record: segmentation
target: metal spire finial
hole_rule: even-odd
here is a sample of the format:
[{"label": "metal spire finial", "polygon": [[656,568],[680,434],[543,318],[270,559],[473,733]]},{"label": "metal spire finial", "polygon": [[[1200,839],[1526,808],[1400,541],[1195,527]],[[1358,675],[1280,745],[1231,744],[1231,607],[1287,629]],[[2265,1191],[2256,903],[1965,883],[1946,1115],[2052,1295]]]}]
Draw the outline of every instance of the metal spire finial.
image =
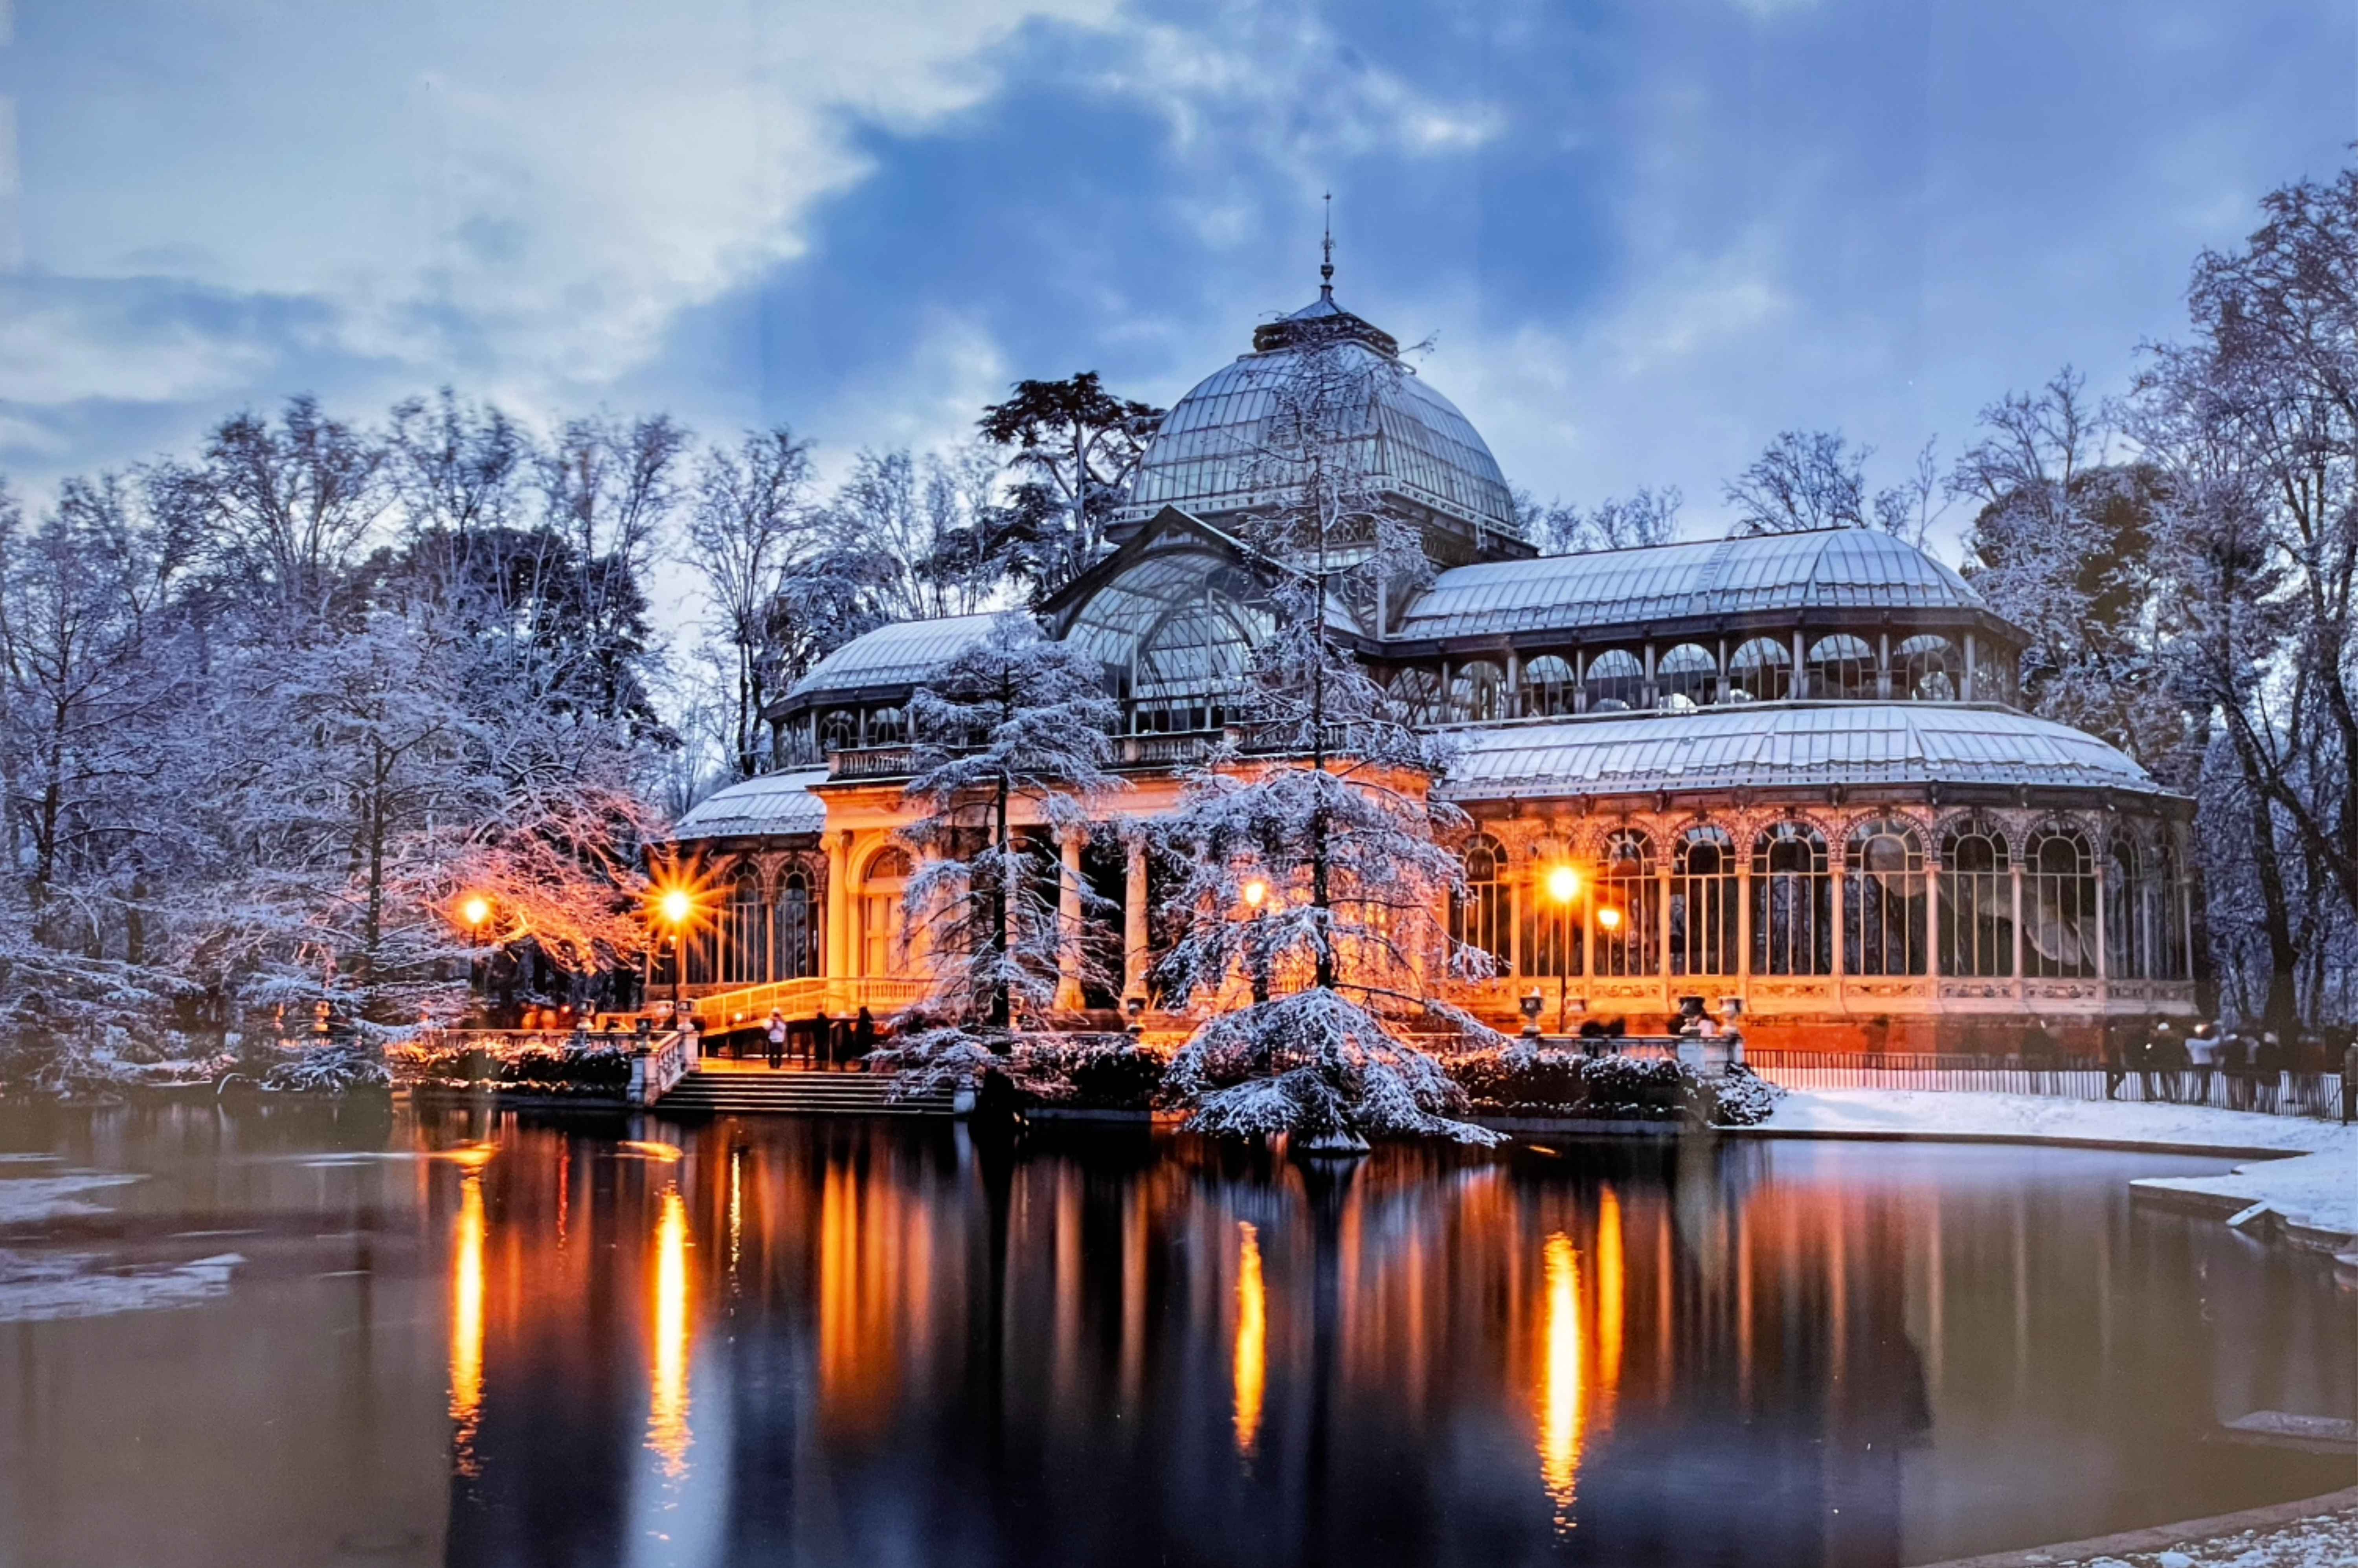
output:
[{"label": "metal spire finial", "polygon": [[1335,270],[1332,263],[1333,246],[1331,218],[1332,195],[1330,190],[1325,194],[1323,199],[1325,205],[1325,232],[1322,243],[1322,294],[1331,294],[1331,282]]}]

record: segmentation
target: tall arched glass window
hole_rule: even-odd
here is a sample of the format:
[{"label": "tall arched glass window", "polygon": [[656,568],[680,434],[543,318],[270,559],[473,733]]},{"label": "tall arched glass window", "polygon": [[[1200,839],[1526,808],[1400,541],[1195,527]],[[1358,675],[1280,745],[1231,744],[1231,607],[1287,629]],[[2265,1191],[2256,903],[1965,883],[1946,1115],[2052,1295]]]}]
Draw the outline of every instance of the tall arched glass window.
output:
[{"label": "tall arched glass window", "polygon": [[[1544,843],[1535,849],[1520,884],[1517,973],[1527,978],[1548,979],[1583,975],[1589,888],[1565,847]],[[1568,901],[1555,896],[1564,871],[1572,871],[1574,896]]]},{"label": "tall arched glass window", "polygon": [[819,723],[820,743],[824,751],[832,752],[851,748],[859,743],[860,721],[858,714],[849,710],[838,709],[826,712]]},{"label": "tall arched glass window", "polygon": [[1963,694],[1963,660],[1954,644],[1942,635],[1927,633],[1909,637],[1893,647],[1893,697],[1905,700],[1954,701]]},{"label": "tall arched glass window", "polygon": [[868,743],[871,745],[890,745],[902,743],[909,739],[904,710],[897,707],[888,707],[872,710],[869,716],[867,730]]},{"label": "tall arched glass window", "polygon": [[860,975],[873,977],[892,975],[899,971],[905,920],[903,900],[912,867],[907,853],[897,848],[886,848],[871,860],[861,883],[860,933]]},{"label": "tall arched glass window", "polygon": [[808,879],[797,871],[785,876],[773,914],[773,978],[781,980],[808,977],[817,974],[817,925]]},{"label": "tall arched glass window", "polygon": [[719,950],[721,982],[746,986],[768,980],[767,963],[769,941],[767,910],[759,874],[752,866],[744,866],[736,873],[721,919]]},{"label": "tall arched glass window", "polygon": [[2112,834],[2107,855],[2105,898],[2105,929],[2107,973],[2114,979],[2153,979],[2153,962],[2158,933],[2158,900],[2151,858],[2124,831]]},{"label": "tall arched glass window", "polygon": [[2036,978],[2085,978],[2096,974],[2096,891],[2093,857],[2086,836],[2074,827],[2058,825],[2040,829],[2030,838],[2026,854],[2024,925],[2025,974]]},{"label": "tall arched glass window", "polygon": [[1495,840],[1479,836],[1468,846],[1464,858],[1465,890],[1451,903],[1451,936],[1458,944],[1489,954],[1496,963],[1496,974],[1511,973],[1509,893],[1505,876],[1506,856]]},{"label": "tall arched glass window", "polygon": [[1595,972],[1598,976],[1640,976],[1660,974],[1660,890],[1650,838],[1637,829],[1619,829],[1608,836],[1596,877],[1594,903]]},{"label": "tall arched glass window", "polygon": [[1658,703],[1665,708],[1675,708],[1683,704],[1698,707],[1713,705],[1719,697],[1719,677],[1715,654],[1709,649],[1695,643],[1681,643],[1671,648],[1657,660]]},{"label": "tall arched glass window", "polygon": [[1401,668],[1394,674],[1386,691],[1396,720],[1413,727],[1433,722],[1439,716],[1439,682],[1433,671],[1420,666]]},{"label": "tall arched glass window", "polygon": [[1725,829],[1711,825],[1697,825],[1683,831],[1674,849],[1671,894],[1671,970],[1673,975],[1727,976],[1737,972],[1739,879],[1735,843]]},{"label": "tall arched glass window", "polygon": [[1809,649],[1808,695],[1813,698],[1858,700],[1876,697],[1877,690],[1877,662],[1874,648],[1862,638],[1848,633],[1820,637]]},{"label": "tall arched glass window", "polygon": [[1846,847],[1845,884],[1846,972],[1858,975],[1910,976],[1927,973],[1928,946],[1925,859],[1922,839],[1914,827],[1901,818],[1866,822],[1855,831]]},{"label": "tall arched glass window", "polygon": [[1455,719],[1480,722],[1505,717],[1507,690],[1504,670],[1498,664],[1486,660],[1473,660],[1459,666],[1453,672],[1450,717]]},{"label": "tall arched glass window", "polygon": [[1791,654],[1789,647],[1778,638],[1761,637],[1744,643],[1731,654],[1727,680],[1727,691],[1731,699],[1757,701],[1779,700],[1790,696],[1791,686]]},{"label": "tall arched glass window", "polygon": [[2014,925],[2012,862],[2008,843],[2001,829],[1985,818],[1968,817],[1951,825],[1942,837],[1938,941],[1942,974],[1965,977],[2009,977],[2013,974]]},{"label": "tall arched glass window", "polygon": [[1804,823],[1783,822],[1765,830],[1754,847],[1752,872],[1753,972],[1778,975],[1824,975],[1833,971],[1832,881],[1826,841],[1816,829]]},{"label": "tall arched glass window", "polygon": [[1574,670],[1567,660],[1555,654],[1544,654],[1528,661],[1521,668],[1522,711],[1526,716],[1554,717],[1568,715],[1574,711],[1577,685]]},{"label": "tall arched glass window", "polygon": [[2183,869],[2176,847],[2166,840],[2159,852],[2157,895],[2158,932],[2154,970],[2157,979],[2183,979],[2191,978],[2190,935],[2186,924],[2187,907]]},{"label": "tall arched glass window", "polygon": [[1588,712],[1628,710],[1643,705],[1645,679],[1643,665],[1637,655],[1627,650],[1616,649],[1603,653],[1589,662],[1585,682]]}]

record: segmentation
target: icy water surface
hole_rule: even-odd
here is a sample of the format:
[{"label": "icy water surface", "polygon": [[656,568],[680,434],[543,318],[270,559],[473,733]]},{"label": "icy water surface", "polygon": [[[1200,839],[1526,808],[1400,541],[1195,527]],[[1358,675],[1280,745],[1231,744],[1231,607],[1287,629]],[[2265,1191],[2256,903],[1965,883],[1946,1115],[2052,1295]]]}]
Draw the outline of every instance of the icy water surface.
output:
[{"label": "icy water surface", "polygon": [[1011,1152],[946,1124],[527,1118],[207,1107],[0,1116],[0,1565],[849,1563],[1909,1563],[2201,1515],[2351,1485],[2353,1460],[2234,1442],[2225,1424],[2257,1411],[2349,1417],[2358,1314],[2330,1262],[2128,1204],[2125,1179],[2220,1162],[2069,1151],[1786,1143],[1595,1144],[1492,1160],[1396,1149],[1325,1174],[1141,1133],[1038,1136]]}]

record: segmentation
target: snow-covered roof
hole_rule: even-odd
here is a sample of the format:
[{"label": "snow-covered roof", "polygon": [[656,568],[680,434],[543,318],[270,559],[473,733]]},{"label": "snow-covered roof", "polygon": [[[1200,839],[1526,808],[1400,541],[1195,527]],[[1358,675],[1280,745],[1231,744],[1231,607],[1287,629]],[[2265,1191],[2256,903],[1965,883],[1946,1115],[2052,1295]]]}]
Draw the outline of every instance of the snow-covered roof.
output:
[{"label": "snow-covered roof", "polygon": [[1778,610],[1887,608],[1985,610],[1987,605],[1954,570],[1892,535],[1867,529],[1832,529],[1739,537],[1472,565],[1443,571],[1407,612],[1396,636],[1422,638],[1548,629],[1566,630]]},{"label": "snow-covered roof", "polygon": [[1319,303],[1263,328],[1255,341],[1267,346],[1213,373],[1173,406],[1141,459],[1127,513],[1143,518],[1170,504],[1206,517],[1263,503],[1270,486],[1266,428],[1289,385],[1310,371],[1324,341],[1345,359],[1344,374],[1367,368],[1372,416],[1364,429],[1346,438],[1371,481],[1433,509],[1498,532],[1520,535],[1512,497],[1497,461],[1475,427],[1450,401],[1389,351],[1392,340],[1343,309],[1324,290]]},{"label": "snow-covered roof", "polygon": [[827,779],[827,769],[821,767],[793,770],[758,776],[714,792],[684,815],[670,836],[675,842],[759,835],[817,834],[825,825],[825,805],[809,788]]},{"label": "snow-covered roof", "polygon": [[2100,787],[2154,795],[2166,793],[2133,759],[2100,740],[2057,723],[1996,708],[1942,704],[1795,703],[1708,708],[1687,714],[1582,718],[1456,731],[1460,752],[1449,764],[1443,793],[1456,799],[1805,786],[1944,784]]},{"label": "snow-covered roof", "polygon": [[893,622],[859,636],[827,655],[788,690],[788,701],[811,694],[916,683],[940,665],[982,639],[998,617],[996,611],[927,620]]}]

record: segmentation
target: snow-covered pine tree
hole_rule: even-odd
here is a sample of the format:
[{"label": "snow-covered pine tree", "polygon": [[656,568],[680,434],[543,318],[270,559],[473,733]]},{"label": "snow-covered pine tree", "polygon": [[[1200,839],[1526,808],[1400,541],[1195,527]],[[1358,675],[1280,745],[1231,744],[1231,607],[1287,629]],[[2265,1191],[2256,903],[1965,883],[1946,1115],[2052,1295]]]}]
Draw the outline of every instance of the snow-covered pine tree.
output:
[{"label": "snow-covered pine tree", "polygon": [[1215,1012],[1174,1058],[1164,1096],[1192,1110],[1191,1129],[1228,1138],[1287,1134],[1307,1152],[1356,1152],[1373,1135],[1426,1135],[1488,1144],[1497,1135],[1455,1117],[1466,1099],[1435,1059],[1407,1038],[1411,1022],[1492,1044],[1498,1036],[1430,995],[1438,968],[1465,977],[1487,971],[1487,958],[1452,941],[1440,912],[1462,885],[1462,867],[1446,841],[1467,827],[1464,815],[1429,794],[1444,755],[1355,658],[1350,639],[1385,596],[1417,588],[1432,570],[1417,530],[1388,511],[1371,481],[1379,392],[1406,367],[1345,337],[1311,345],[1271,377],[1269,416],[1249,458],[1259,492],[1282,498],[1238,530],[1267,574],[1273,632],[1257,651],[1239,694],[1240,737],[1190,774],[1180,809],[1148,825],[1180,881],[1163,906],[1183,927],[1156,976],[1175,1003],[1210,1003]]},{"label": "snow-covered pine tree", "polygon": [[[1010,612],[994,622],[986,636],[936,669],[914,696],[909,709],[917,749],[904,798],[925,811],[903,835],[923,858],[906,892],[912,945],[925,947],[934,985],[922,1011],[927,1024],[886,1057],[901,1072],[900,1093],[920,1092],[990,1069],[1010,1072],[1022,1026],[1052,1011],[1063,965],[1090,966],[1089,948],[1062,912],[1065,891],[1055,846],[1063,836],[1092,832],[1090,806],[1123,782],[1108,771],[1119,714],[1098,665],[1076,648],[1045,639],[1027,616]],[[1099,900],[1084,886],[1076,889],[1086,920]]]}]

